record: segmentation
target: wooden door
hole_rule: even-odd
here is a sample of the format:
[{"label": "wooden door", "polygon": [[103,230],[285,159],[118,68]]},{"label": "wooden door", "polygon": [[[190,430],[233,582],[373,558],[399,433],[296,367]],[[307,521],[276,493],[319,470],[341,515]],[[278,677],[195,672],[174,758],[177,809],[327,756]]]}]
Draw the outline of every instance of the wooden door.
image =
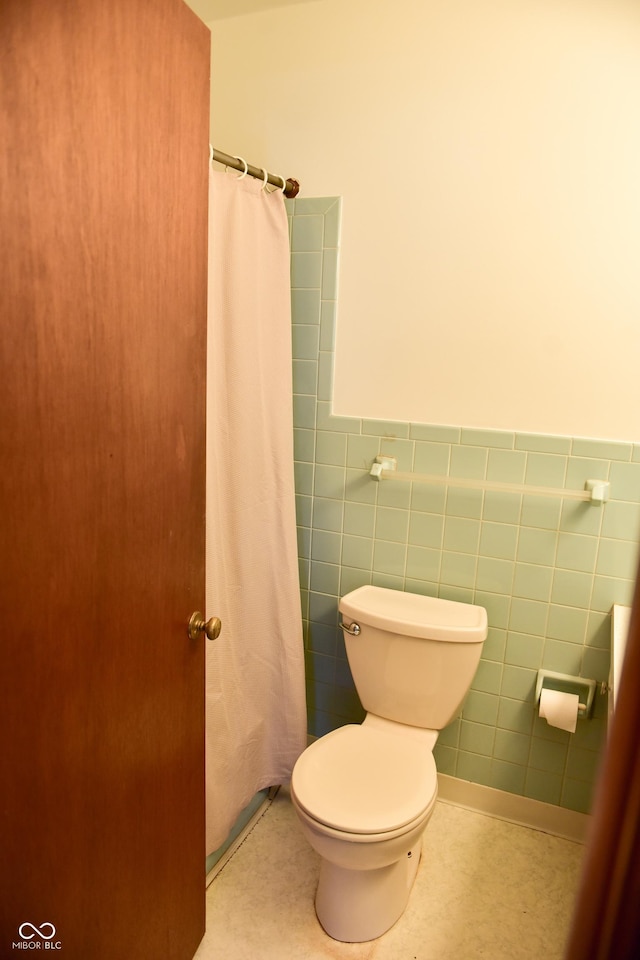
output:
[{"label": "wooden door", "polygon": [[183,960],[192,956],[204,932],[204,640],[188,640],[187,619],[204,601],[204,459],[209,31],[181,0],[3,0],[0,9],[0,294],[0,875],[0,957],[20,956],[20,950],[48,950],[69,960]]}]

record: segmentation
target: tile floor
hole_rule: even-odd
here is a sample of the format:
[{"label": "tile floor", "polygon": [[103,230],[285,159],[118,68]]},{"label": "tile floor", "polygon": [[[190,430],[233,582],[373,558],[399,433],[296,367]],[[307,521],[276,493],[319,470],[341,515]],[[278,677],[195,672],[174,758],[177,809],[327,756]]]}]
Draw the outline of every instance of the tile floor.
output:
[{"label": "tile floor", "polygon": [[561,960],[584,850],[581,845],[439,801],[425,834],[422,860],[407,910],[393,928],[380,938],[363,944],[340,944],[327,936],[316,920],[313,904],[319,860],[301,835],[286,788],[282,788],[250,834],[209,886],[207,893],[207,932],[193,960],[424,960],[540,960]]}]

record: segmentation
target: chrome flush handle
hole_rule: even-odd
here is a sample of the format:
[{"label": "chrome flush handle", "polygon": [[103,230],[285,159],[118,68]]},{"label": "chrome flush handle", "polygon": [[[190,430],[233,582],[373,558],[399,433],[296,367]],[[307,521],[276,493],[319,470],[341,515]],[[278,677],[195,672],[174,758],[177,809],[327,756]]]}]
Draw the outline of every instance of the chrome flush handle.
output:
[{"label": "chrome flush handle", "polygon": [[341,622],[340,625],[344,632],[349,634],[353,636],[357,636],[361,633],[361,628],[359,624],[355,621],[348,624]]}]

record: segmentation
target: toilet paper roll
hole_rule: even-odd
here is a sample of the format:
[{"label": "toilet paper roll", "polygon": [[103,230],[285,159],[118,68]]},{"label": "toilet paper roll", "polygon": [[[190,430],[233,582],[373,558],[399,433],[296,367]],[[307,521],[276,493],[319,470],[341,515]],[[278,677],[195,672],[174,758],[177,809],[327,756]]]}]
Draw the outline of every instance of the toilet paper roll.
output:
[{"label": "toilet paper roll", "polygon": [[578,717],[579,695],[543,688],[540,695],[539,716],[547,720],[548,725],[571,732],[575,732]]}]

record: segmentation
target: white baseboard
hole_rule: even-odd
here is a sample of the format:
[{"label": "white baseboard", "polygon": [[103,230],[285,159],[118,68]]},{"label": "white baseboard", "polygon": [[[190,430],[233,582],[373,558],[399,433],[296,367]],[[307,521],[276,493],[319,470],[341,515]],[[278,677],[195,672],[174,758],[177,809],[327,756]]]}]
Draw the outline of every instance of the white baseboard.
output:
[{"label": "white baseboard", "polygon": [[440,800],[497,818],[505,820],[580,843],[585,843],[590,816],[564,808],[438,773],[438,796]]}]

